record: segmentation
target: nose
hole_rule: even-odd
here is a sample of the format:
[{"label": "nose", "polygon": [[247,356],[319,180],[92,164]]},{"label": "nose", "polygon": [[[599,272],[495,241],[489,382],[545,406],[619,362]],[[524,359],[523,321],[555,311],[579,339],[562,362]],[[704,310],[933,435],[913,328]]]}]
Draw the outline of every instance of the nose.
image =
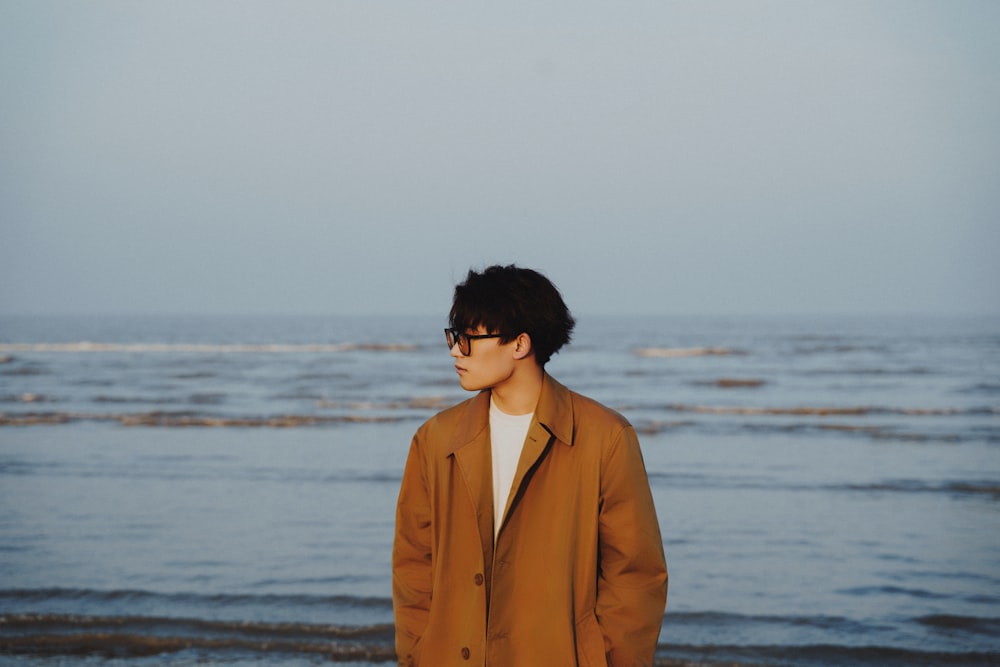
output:
[{"label": "nose", "polygon": [[450,356],[454,358],[458,358],[462,356],[458,342],[457,342],[449,349]]}]

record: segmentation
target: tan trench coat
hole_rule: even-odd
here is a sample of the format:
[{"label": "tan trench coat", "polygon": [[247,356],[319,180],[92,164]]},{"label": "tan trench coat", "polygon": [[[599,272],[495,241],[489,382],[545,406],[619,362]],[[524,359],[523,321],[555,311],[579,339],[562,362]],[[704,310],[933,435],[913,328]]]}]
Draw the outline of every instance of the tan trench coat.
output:
[{"label": "tan trench coat", "polygon": [[488,390],[431,418],[417,432],[411,444],[398,501],[393,556],[393,596],[396,630],[396,649],[400,664],[433,667],[478,665],[492,667],[634,666],[651,665],[666,601],[667,575],[659,527],[635,431],[622,416],[562,386],[547,374],[518,465],[503,525],[494,543],[491,460],[488,423],[489,395]]}]

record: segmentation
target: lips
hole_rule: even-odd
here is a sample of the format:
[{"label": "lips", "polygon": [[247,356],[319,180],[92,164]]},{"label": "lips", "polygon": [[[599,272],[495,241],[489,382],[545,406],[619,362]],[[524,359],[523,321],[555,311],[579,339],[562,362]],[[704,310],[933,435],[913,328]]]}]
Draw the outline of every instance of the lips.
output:
[{"label": "lips", "polygon": [[456,364],[455,369],[458,374],[462,374],[468,371],[467,370],[467,369],[463,367]]}]

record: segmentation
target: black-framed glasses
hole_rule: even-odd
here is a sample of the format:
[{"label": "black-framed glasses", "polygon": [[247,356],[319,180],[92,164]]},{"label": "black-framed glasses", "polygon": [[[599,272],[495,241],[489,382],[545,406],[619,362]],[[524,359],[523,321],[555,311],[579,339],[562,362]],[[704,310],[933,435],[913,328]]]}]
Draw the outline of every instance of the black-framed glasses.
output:
[{"label": "black-framed glasses", "polygon": [[449,328],[444,329],[448,349],[451,350],[457,342],[460,352],[464,356],[469,356],[471,353],[471,341],[476,339],[499,338],[503,337],[503,334],[467,334],[457,329]]}]

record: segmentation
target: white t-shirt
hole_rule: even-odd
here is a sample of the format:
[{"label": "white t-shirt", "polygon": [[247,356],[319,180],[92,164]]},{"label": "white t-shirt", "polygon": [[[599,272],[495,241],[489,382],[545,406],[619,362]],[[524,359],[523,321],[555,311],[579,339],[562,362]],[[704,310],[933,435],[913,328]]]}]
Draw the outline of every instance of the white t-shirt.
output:
[{"label": "white t-shirt", "polygon": [[495,537],[499,531],[521,453],[533,415],[533,413],[522,415],[509,415],[501,411],[491,400],[490,409],[490,430],[494,499],[494,523]]}]

